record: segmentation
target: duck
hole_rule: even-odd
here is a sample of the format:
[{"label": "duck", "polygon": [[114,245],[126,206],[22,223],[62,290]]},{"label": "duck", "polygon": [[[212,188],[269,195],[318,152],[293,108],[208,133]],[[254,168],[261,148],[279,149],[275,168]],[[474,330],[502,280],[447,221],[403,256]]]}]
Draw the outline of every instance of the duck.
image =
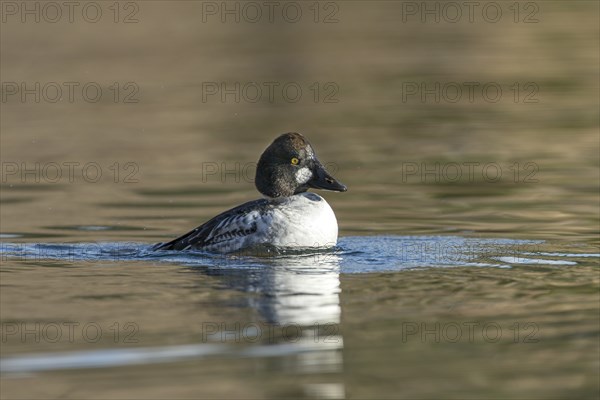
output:
[{"label": "duck", "polygon": [[152,250],[199,250],[208,252],[227,253],[265,247],[301,249],[330,248],[336,246],[338,237],[338,226],[336,217],[330,205],[319,194],[307,191],[312,188],[338,192],[347,192],[347,187],[330,175],[317,157],[312,145],[302,134],[295,132],[288,132],[277,137],[263,152],[256,167],[255,183],[256,189],[265,197],[250,201],[223,212],[191,231],[168,242],[155,244]]}]

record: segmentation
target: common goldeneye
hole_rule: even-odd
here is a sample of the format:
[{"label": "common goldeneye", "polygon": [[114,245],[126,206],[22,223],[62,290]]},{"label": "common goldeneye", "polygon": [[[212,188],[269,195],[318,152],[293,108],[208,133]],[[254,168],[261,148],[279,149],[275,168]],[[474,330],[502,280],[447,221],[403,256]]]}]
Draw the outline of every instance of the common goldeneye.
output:
[{"label": "common goldeneye", "polygon": [[317,158],[311,144],[299,133],[285,133],[280,136],[263,152],[257,165],[255,184],[258,191],[267,197],[245,203],[222,213],[195,229],[167,243],[159,243],[152,248],[156,250],[178,250],[195,249],[222,253],[238,251],[256,246],[266,245],[279,247],[312,248],[324,248],[333,246],[337,243],[338,229],[336,217],[330,206],[320,195],[306,191],[310,188],[315,188],[341,192],[345,192],[347,188],[328,173]]}]

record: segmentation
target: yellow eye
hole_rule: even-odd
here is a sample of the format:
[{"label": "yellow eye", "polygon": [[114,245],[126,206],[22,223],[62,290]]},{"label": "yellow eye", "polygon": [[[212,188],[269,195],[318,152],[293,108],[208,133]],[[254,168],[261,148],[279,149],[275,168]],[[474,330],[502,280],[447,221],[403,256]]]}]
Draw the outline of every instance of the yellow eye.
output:
[{"label": "yellow eye", "polygon": [[291,160],[291,164],[293,165],[297,165],[299,163],[299,159],[295,157],[294,156]]}]

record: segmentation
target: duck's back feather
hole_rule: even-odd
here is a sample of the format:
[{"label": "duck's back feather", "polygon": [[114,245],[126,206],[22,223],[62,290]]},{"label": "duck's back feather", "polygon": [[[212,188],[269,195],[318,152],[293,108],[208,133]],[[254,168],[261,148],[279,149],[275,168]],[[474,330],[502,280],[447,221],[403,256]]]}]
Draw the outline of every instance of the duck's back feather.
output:
[{"label": "duck's back feather", "polygon": [[193,230],[167,243],[158,243],[151,249],[156,250],[183,250],[192,248],[210,250],[219,250],[219,248],[227,248],[231,246],[230,242],[244,242],[243,238],[253,234],[257,231],[257,224],[261,217],[271,206],[269,200],[265,199],[257,199],[243,204],[220,214]]}]

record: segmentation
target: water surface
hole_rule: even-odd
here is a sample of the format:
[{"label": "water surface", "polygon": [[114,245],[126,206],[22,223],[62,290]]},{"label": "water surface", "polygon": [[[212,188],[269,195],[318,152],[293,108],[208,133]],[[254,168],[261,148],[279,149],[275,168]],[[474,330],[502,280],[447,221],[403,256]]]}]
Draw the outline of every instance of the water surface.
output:
[{"label": "water surface", "polygon": [[[134,82],[139,88],[136,103],[115,102],[108,94],[100,102],[34,101],[10,95],[1,105],[0,258],[1,392],[2,398],[545,398],[597,398],[599,389],[599,191],[598,2],[583,1],[538,1],[537,23],[515,23],[507,2],[500,2],[505,16],[498,23],[403,21],[403,2],[339,2],[338,22],[221,23],[219,19],[202,20],[202,1],[139,2],[138,23],[116,24],[107,18],[97,23],[1,23],[2,82],[96,82],[109,93],[112,84]],[[260,153],[278,133],[298,130],[310,139],[324,165],[349,188],[348,193],[321,193],[335,210],[340,228],[339,246],[333,250],[253,256],[150,252],[150,245],[182,234],[225,209],[258,197],[253,185],[253,169]],[[296,82],[306,91],[300,102],[202,98],[205,83]],[[504,89],[500,101],[403,98],[408,84],[496,83]],[[315,101],[310,85],[324,89],[327,83],[337,84],[336,102]],[[539,87],[533,103],[514,98],[515,83]]]}]

